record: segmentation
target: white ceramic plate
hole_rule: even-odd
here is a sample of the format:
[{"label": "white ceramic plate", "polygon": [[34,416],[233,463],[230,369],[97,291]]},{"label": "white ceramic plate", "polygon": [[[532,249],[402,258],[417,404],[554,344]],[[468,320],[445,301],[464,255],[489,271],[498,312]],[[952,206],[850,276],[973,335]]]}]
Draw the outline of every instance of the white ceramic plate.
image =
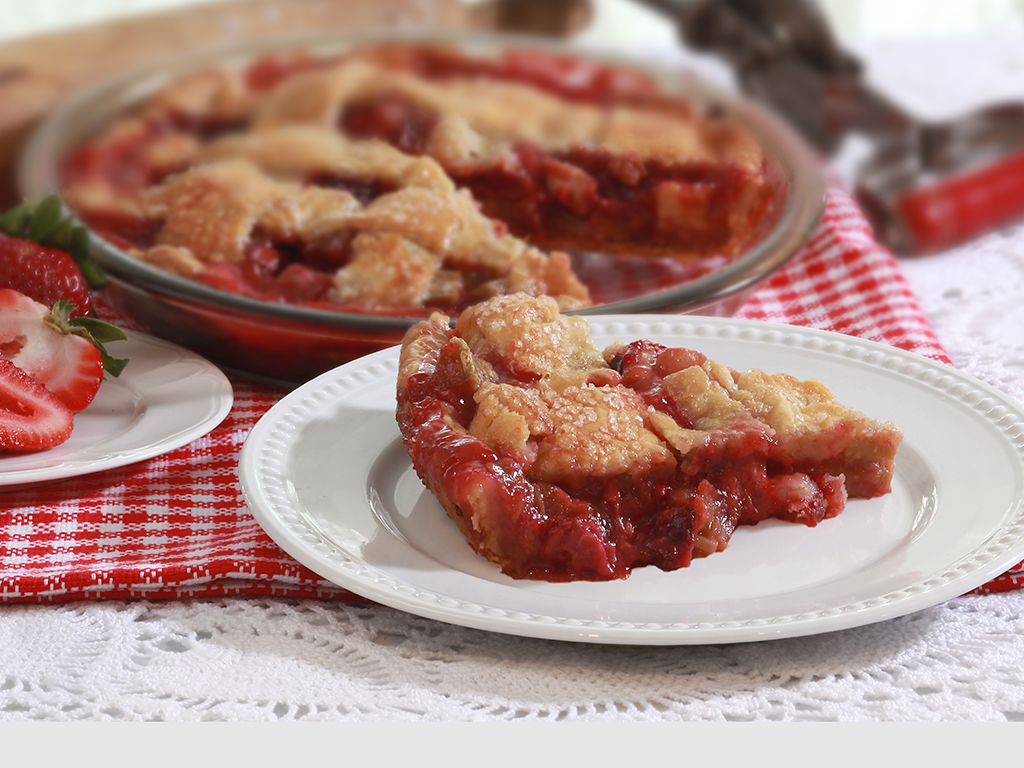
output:
[{"label": "white ceramic plate", "polygon": [[999,391],[946,365],[886,346],[832,333],[748,321],[670,316],[610,316],[590,319],[597,344],[643,338],[697,349],[736,369],[755,368],[822,380],[843,403],[898,426],[906,435],[897,457],[894,491],[881,499],[851,501],[842,515],[812,528],[773,521],[737,530],[727,550],[670,573],[644,567],[620,582],[555,584],[512,580],[470,550],[460,532],[418,480],[399,437],[394,415],[397,349],[385,350],[328,372],[286,396],[253,429],[240,454],[240,479],[252,512],[271,537],[296,559],[331,581],[365,597],[416,614],[466,626],[526,636],[601,643],[674,644],[745,642],[834,631],[905,615],[970,591],[1024,559],[1024,409]]},{"label": "white ceramic plate", "polygon": [[229,413],[233,400],[232,386],[223,373],[203,358],[174,344],[137,332],[127,331],[128,339],[106,345],[113,356],[131,358],[119,378],[104,380],[92,403],[76,416],[72,436],[63,444],[39,453],[0,457],[0,488],[63,479],[123,466],[159,455],[184,445],[212,430]]}]

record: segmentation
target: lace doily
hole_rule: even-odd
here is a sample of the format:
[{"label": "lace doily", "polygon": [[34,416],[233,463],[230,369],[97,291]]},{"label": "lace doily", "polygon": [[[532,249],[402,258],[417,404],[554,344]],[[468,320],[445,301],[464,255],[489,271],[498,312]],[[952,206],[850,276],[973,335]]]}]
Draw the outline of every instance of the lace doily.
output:
[{"label": "lace doily", "polygon": [[[164,602],[118,601],[0,606],[0,720],[481,720],[550,721],[1024,720],[1024,590],[963,597],[899,619],[825,635],[760,643],[673,648],[590,646],[505,636],[457,627],[364,603],[273,598],[214,598]],[[958,367],[1024,400],[1024,228],[1016,227],[937,256],[904,261],[905,271],[936,333]],[[973,88],[980,64],[962,72],[953,44],[944,42],[863,49],[893,90],[914,89],[922,71],[955,87],[935,89],[936,102]],[[1024,43],[1010,39],[964,46],[990,64],[972,98],[1007,94],[1007,81],[1020,82]]]},{"label": "lace doily", "polygon": [[678,648],[593,646],[511,637],[423,620],[382,606],[337,602],[226,598],[187,602],[79,603],[57,609],[23,605],[0,608],[0,718],[11,720],[188,720],[547,721],[996,720],[1024,720],[1024,688],[1019,670],[1024,643],[1024,592],[960,599],[899,619],[839,633],[763,643]]}]

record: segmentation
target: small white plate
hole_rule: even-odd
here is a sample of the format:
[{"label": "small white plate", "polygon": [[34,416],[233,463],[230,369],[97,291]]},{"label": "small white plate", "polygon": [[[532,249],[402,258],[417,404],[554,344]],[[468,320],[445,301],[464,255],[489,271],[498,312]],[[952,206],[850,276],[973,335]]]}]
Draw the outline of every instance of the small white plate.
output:
[{"label": "small white plate", "polygon": [[541,638],[620,644],[682,644],[744,642],[821,633],[898,617],[960,595],[988,581],[1024,559],[1024,409],[992,387],[950,367],[895,348],[834,333],[750,321],[672,316],[608,316],[589,319],[598,345],[641,338],[698,349],[726,365],[819,379],[844,403],[899,427],[906,435],[897,457],[893,493],[879,499],[851,501],[842,515],[812,528],[773,521],[737,530],[727,550],[670,573],[647,567],[618,582],[554,584],[510,579],[470,550],[457,528],[416,477],[394,421],[397,349],[384,350],[326,373],[289,394],[264,416],[247,438],[240,457],[240,480],[251,511],[270,536],[296,559],[329,580],[362,596],[412,613],[470,627]]},{"label": "small white plate", "polygon": [[157,456],[184,445],[212,430],[229,412],[233,402],[233,389],[225,375],[205,359],[174,344],[135,331],[126,331],[129,339],[108,344],[108,351],[115,357],[131,359],[119,378],[104,380],[92,403],[75,417],[74,432],[65,443],[45,451],[20,455],[0,455],[0,489],[79,476],[126,465]]}]

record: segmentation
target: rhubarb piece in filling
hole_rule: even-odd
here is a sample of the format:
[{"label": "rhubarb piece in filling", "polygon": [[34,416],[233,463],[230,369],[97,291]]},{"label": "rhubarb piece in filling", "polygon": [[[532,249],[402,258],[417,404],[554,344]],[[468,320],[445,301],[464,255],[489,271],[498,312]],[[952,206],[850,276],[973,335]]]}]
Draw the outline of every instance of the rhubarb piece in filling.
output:
[{"label": "rhubarb piece in filling", "polygon": [[559,581],[618,579],[645,565],[671,570],[688,566],[692,560],[725,549],[736,526],[773,518],[813,526],[842,512],[847,497],[868,498],[889,493],[901,432],[838,403],[822,384],[781,374],[732,370],[691,349],[671,348],[641,340],[597,350],[584,318],[562,315],[553,299],[515,294],[493,298],[465,311],[451,328],[448,318],[437,314],[411,328],[402,345],[398,378],[397,420],[417,474],[461,529],[473,550],[514,578]]}]

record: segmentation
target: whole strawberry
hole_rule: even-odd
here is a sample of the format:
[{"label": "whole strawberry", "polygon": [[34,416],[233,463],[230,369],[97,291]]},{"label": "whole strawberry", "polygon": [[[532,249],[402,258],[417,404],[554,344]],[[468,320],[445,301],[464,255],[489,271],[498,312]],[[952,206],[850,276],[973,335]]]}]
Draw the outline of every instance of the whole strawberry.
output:
[{"label": "whole strawberry", "polygon": [[103,274],[89,259],[88,235],[86,230],[63,215],[60,200],[52,195],[36,205],[26,202],[0,215],[0,287],[14,289],[50,307],[60,300],[68,300],[72,306],[71,316],[93,315],[91,290],[106,283]]},{"label": "whole strawberry", "polygon": [[11,237],[0,233],[0,286],[16,290],[48,306],[52,306],[61,299],[67,299],[73,306],[73,316],[85,316],[92,314],[92,302],[91,291],[74,260],[63,251],[47,248],[32,241]]}]

